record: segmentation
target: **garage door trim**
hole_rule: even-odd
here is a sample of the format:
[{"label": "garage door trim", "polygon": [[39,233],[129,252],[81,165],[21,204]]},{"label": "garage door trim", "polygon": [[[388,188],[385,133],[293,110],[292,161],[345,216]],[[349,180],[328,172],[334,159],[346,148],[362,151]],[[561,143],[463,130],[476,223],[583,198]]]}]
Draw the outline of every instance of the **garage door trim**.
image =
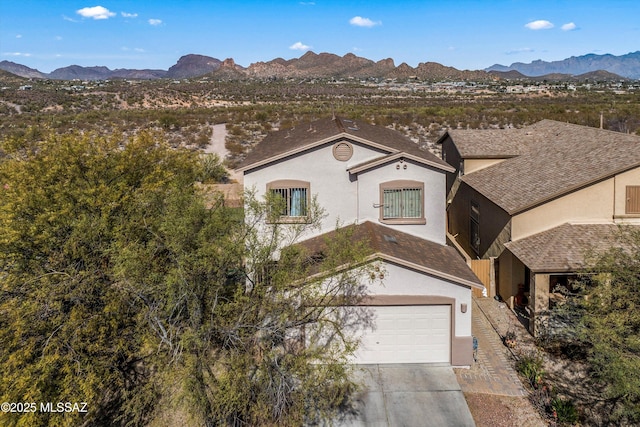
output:
[{"label": "garage door trim", "polygon": [[366,306],[398,306],[431,305],[450,305],[452,308],[455,304],[455,299],[450,297],[443,296],[411,295],[371,295],[364,298],[362,302],[357,305]]},{"label": "garage door trim", "polygon": [[354,353],[354,363],[360,364],[427,363],[451,363],[452,347],[452,338],[451,305],[418,305],[414,304],[410,306],[401,305],[391,306],[376,306],[371,308],[375,313],[375,330],[367,330],[362,336],[361,347]]}]

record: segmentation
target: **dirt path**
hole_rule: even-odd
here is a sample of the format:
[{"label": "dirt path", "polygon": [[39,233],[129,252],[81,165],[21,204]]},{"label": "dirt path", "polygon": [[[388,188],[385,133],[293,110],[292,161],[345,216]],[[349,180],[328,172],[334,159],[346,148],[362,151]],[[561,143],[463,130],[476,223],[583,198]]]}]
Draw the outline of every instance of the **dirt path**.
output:
[{"label": "dirt path", "polygon": [[[213,130],[210,142],[204,149],[204,153],[216,153],[221,159],[225,159],[228,152],[225,146],[225,142],[227,134],[226,125],[225,123],[221,124],[212,125]],[[231,182],[243,183],[243,174],[234,170],[229,170],[229,178]]]}]

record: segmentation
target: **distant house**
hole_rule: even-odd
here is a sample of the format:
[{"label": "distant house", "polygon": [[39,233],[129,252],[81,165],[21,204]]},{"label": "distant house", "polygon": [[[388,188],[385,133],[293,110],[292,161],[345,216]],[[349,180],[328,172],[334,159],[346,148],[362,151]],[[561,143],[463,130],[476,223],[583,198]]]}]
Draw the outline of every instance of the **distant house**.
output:
[{"label": "distant house", "polygon": [[489,296],[500,295],[514,308],[525,305],[531,316],[530,331],[535,334],[537,325],[543,318],[539,317],[549,306],[557,286],[565,285],[585,267],[585,251],[592,249],[605,249],[611,245],[611,236],[618,224],[640,225],[640,137],[600,129],[546,120],[522,129],[480,130],[451,130],[440,137],[443,158],[457,171],[448,177],[448,231],[450,238],[471,257],[491,260],[495,279],[489,290]]},{"label": "distant house", "polygon": [[362,347],[352,360],[356,363],[449,363],[453,365],[469,365],[472,359],[471,312],[471,289],[483,287],[454,249],[446,246],[445,220],[446,175],[455,169],[396,131],[363,122],[334,117],[303,124],[296,127],[271,133],[249,154],[239,169],[244,175],[244,188],[255,192],[258,197],[272,194],[281,196],[285,202],[279,221],[286,224],[306,221],[311,200],[314,196],[327,213],[318,230],[303,236],[301,244],[314,248],[334,231],[337,222],[356,228],[356,235],[370,242],[372,249],[370,261],[384,263],[384,287],[371,288],[367,303],[376,316],[376,330],[366,332]]}]

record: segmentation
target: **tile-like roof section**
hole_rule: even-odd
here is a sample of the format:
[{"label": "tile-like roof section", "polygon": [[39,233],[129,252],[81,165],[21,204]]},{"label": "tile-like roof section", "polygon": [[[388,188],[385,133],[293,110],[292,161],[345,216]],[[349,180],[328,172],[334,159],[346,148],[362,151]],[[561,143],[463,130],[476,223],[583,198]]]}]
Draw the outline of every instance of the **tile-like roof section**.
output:
[{"label": "tile-like roof section", "polygon": [[[474,158],[507,158],[516,156],[522,154],[524,148],[519,140],[523,134],[522,129],[489,129],[487,130],[450,130],[446,132],[454,142],[457,149],[460,155],[463,159]],[[444,138],[439,139],[440,143]]]},{"label": "tile-like roof section", "polygon": [[272,159],[278,159],[290,153],[314,147],[319,143],[342,137],[350,138],[365,144],[369,143],[388,153],[404,152],[421,158],[448,170],[449,165],[431,152],[422,149],[415,143],[397,131],[380,126],[371,125],[363,121],[354,121],[338,117],[334,117],[301,124],[291,129],[276,131],[269,134],[250,152],[240,166],[241,170],[251,169],[255,165],[260,165]]},{"label": "tile-like roof section", "polygon": [[[346,227],[355,227],[352,237],[355,241],[363,241],[367,243],[370,255],[374,255],[391,262],[397,262],[406,267],[418,269],[422,271],[461,285],[482,288],[482,284],[455,249],[449,246],[443,245],[368,221],[359,224]],[[299,244],[311,253],[321,253],[326,244],[326,239],[330,239],[336,232],[332,231],[304,241]]]},{"label": "tile-like roof section", "polygon": [[[543,120],[524,128],[490,129],[479,130],[471,129],[462,130],[458,129],[448,130],[447,134],[451,137],[462,159],[475,158],[506,158],[519,156],[547,141],[563,129],[564,123],[548,120]],[[440,144],[446,138],[446,134],[439,139]]]},{"label": "tile-like roof section", "polygon": [[[545,120],[525,129],[526,133],[518,135],[521,140],[533,136],[536,143],[528,144],[526,149],[518,156],[463,176],[461,180],[512,215],[516,214],[624,171],[640,166],[640,136],[627,134],[572,124]],[[476,131],[480,136],[485,131]]]},{"label": "tile-like roof section", "polygon": [[618,225],[612,223],[602,224],[576,224],[566,223],[559,226],[519,240],[506,243],[505,247],[534,272],[576,272],[588,266],[584,257],[591,252],[600,253],[612,247],[615,243],[615,238],[619,230]]}]

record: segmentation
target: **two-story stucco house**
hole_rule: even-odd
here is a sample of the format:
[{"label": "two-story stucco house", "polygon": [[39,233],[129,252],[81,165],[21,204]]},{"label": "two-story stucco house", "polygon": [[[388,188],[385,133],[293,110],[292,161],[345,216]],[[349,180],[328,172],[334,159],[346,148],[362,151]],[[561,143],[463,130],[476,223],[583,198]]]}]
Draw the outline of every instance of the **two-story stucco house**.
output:
[{"label": "two-story stucco house", "polygon": [[450,237],[471,257],[493,259],[496,284],[488,290],[490,296],[499,295],[510,303],[511,307],[521,305],[529,311],[533,320],[528,327],[534,335],[538,324],[554,297],[554,290],[570,283],[570,279],[585,268],[585,252],[609,248],[618,224],[640,224],[640,136],[547,120],[543,121],[521,129],[471,130],[451,130],[440,138],[443,158],[457,171],[447,179],[448,201],[447,214]]},{"label": "two-story stucco house", "polygon": [[300,125],[294,128],[271,133],[248,155],[239,170],[243,172],[245,189],[254,191],[258,197],[276,193],[285,201],[280,217],[281,223],[305,221],[313,197],[326,213],[319,229],[301,238],[310,245],[335,230],[336,223],[358,228],[355,233],[370,242],[376,262],[381,262],[385,271],[384,286],[372,287],[366,300],[376,318],[376,328],[365,335],[360,349],[354,357],[354,363],[449,363],[453,365],[469,365],[472,359],[471,312],[471,289],[483,287],[456,251],[446,245],[445,215],[446,175],[455,169],[396,131],[362,122],[333,117]]}]

